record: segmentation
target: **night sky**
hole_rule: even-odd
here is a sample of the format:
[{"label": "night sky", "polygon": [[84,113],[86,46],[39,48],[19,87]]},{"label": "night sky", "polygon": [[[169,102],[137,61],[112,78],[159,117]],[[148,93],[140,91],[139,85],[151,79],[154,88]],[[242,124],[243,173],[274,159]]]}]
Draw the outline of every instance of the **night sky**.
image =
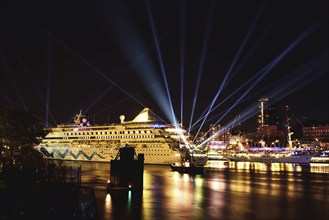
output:
[{"label": "night sky", "polygon": [[[192,115],[192,125],[217,96],[213,108],[223,101],[210,115],[203,130],[207,130],[210,123],[226,124],[251,106],[257,105],[257,100],[264,95],[270,98],[270,105],[282,106],[287,104],[297,118],[307,117],[316,119],[321,122],[329,122],[328,31],[328,1],[237,1],[109,1],[70,2],[62,1],[51,1],[23,2],[2,1],[0,8],[0,33],[1,108],[19,108],[33,112],[40,120],[48,121],[51,126],[72,121],[72,116],[82,110],[92,121],[100,124],[108,122],[119,122],[119,115],[124,114],[129,121],[145,107],[150,107],[156,114],[167,122],[172,121],[163,106],[169,106],[167,99],[158,94],[170,94],[172,106],[179,122],[183,116],[184,127],[189,127]],[[253,131],[256,127],[256,118],[254,114],[242,125]],[[181,105],[181,91],[183,91],[183,105]],[[50,113],[46,115],[47,105]],[[182,72],[184,80],[182,84]]]}]

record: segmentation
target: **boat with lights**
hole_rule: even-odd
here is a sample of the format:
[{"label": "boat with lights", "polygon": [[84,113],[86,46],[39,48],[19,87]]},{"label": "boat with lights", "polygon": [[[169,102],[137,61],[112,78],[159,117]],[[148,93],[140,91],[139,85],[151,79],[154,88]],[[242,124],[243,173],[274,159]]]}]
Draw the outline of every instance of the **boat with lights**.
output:
[{"label": "boat with lights", "polygon": [[276,151],[272,149],[268,150],[264,149],[259,149],[255,150],[250,150],[233,152],[225,157],[231,161],[252,162],[274,163],[286,163],[303,164],[309,164],[312,158],[312,155],[302,151],[294,151],[283,149],[279,150],[281,151]]},{"label": "boat with lights", "polygon": [[170,165],[172,171],[176,171],[180,173],[197,174],[202,174],[204,171],[205,167],[204,165],[200,165],[199,166],[200,162],[199,163],[195,160],[200,156],[195,156],[195,155],[194,151],[193,153],[189,153],[184,155],[182,155],[181,160],[180,162],[177,162]]},{"label": "boat with lights", "polygon": [[[125,121],[125,115],[120,115],[120,123],[105,125],[91,125],[86,117],[81,112],[75,116],[74,123],[69,124],[57,125],[57,127],[46,129],[47,135],[42,139],[41,143],[34,148],[42,153],[45,158],[63,160],[93,161],[108,162],[115,158],[121,146],[128,145],[134,147],[137,154],[144,154],[144,164],[161,164],[168,165],[179,161],[182,153],[185,153],[184,150],[188,146],[186,132],[183,128],[160,122],[151,114],[149,108],[144,108],[132,121]],[[205,165],[207,160],[206,155],[201,155],[195,158],[197,165]]]},{"label": "boat with lights", "polygon": [[[282,163],[305,164],[309,164],[312,158],[312,154],[307,151],[295,149],[292,147],[292,143],[291,136],[294,133],[290,131],[291,130],[287,119],[287,139],[288,145],[285,149],[284,147],[278,148],[267,148],[263,147],[259,148],[253,148],[237,151],[232,151],[228,153],[226,151],[226,158],[232,161],[253,162],[276,163]],[[262,146],[266,146],[264,141],[260,141]]]},{"label": "boat with lights", "polygon": [[185,166],[178,163],[179,164],[175,163],[174,163],[170,165],[172,171],[176,171],[180,173],[195,174],[200,174],[204,173],[204,171],[205,167],[203,166]]},{"label": "boat with lights", "polygon": [[329,163],[329,150],[324,150],[326,151],[323,151],[318,155],[312,157],[311,162],[312,163]]},{"label": "boat with lights", "polygon": [[208,160],[224,161],[229,161],[229,159],[224,156],[223,153],[221,153],[217,151],[213,150],[209,150],[206,154],[207,154]]}]

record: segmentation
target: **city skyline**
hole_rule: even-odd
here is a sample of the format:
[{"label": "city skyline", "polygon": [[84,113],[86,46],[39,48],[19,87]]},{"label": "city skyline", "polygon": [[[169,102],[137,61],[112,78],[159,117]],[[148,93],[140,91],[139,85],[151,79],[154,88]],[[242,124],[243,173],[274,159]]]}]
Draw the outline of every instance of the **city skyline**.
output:
[{"label": "city skyline", "polygon": [[[94,3],[70,3],[48,2],[39,3],[37,7],[30,3],[18,3],[4,2],[1,11],[1,24],[3,28],[0,52],[1,84],[1,106],[21,108],[32,112],[50,126],[71,121],[73,116],[81,110],[99,123],[119,122],[119,116],[124,113],[128,121],[145,107],[149,107],[161,118],[168,122],[183,121],[184,127],[189,128],[199,121],[193,128],[194,132],[209,129],[209,123],[230,124],[238,114],[244,115],[245,124],[249,129],[255,128],[258,102],[259,97],[269,97],[269,105],[289,105],[291,111],[299,118],[306,116],[325,122],[329,122],[328,33],[328,3],[324,1],[313,2],[309,1],[281,1],[275,2],[265,1],[221,3],[214,1],[160,1],[156,2],[148,1],[102,1]],[[202,118],[203,113],[209,117]],[[213,108],[212,112],[207,110]]]}]

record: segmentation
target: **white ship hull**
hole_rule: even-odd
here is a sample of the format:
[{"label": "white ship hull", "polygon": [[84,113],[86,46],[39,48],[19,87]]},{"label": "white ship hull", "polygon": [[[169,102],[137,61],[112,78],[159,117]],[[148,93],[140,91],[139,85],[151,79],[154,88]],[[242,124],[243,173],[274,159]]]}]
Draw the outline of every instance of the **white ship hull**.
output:
[{"label": "white ship hull", "polygon": [[[34,148],[42,153],[44,157],[49,159],[68,160],[86,161],[109,162],[116,157],[119,148],[128,145],[135,148],[136,154],[144,154],[144,164],[165,164],[169,165],[180,161],[181,156],[179,150],[182,143],[181,138],[182,133],[177,132],[173,126],[156,122],[150,119],[148,113],[149,110],[146,108],[131,121],[124,122],[124,116],[120,116],[121,123],[101,126],[91,126],[87,120],[80,113],[75,120],[76,124],[72,124],[58,125],[57,127],[49,129],[47,134],[40,144]],[[204,163],[204,158],[197,158],[198,163]]]},{"label": "white ship hull", "polygon": [[[65,160],[80,161],[109,162],[115,158],[119,151],[118,149],[114,148],[101,147],[81,146],[68,146],[70,145],[64,147],[39,145],[35,149],[43,153],[44,157],[48,159]],[[171,150],[163,151],[157,153],[148,149],[139,148],[135,148],[136,154],[144,154],[144,164],[163,164],[165,165],[173,163],[178,162],[180,158],[180,155],[178,151]]]}]

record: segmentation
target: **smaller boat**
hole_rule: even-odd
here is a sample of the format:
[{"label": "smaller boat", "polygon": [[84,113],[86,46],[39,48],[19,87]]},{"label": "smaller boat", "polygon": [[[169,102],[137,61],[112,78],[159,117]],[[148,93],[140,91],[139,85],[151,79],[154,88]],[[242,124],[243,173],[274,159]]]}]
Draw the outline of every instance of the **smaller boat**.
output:
[{"label": "smaller boat", "polygon": [[243,162],[251,162],[272,163],[282,163],[303,164],[309,164],[311,160],[312,156],[312,155],[309,154],[304,152],[285,150],[281,152],[276,152],[261,150],[263,151],[250,152],[252,151],[236,152],[231,155],[227,156],[227,157],[230,161]]},{"label": "smaller boat", "polygon": [[172,171],[176,171],[180,173],[197,174],[202,174],[204,171],[205,167],[203,166],[186,166],[182,165],[179,163],[173,163],[175,164],[171,164],[171,169]]},{"label": "smaller boat", "polygon": [[194,159],[193,154],[186,154],[186,155],[181,157],[181,162],[174,163],[170,165],[172,171],[176,171],[180,173],[197,174],[202,174],[204,171],[205,167],[203,166],[199,166],[197,162]]},{"label": "smaller boat", "polygon": [[329,150],[325,151],[323,151],[317,156],[313,156],[311,160],[311,163],[329,163]]},{"label": "smaller boat", "polygon": [[225,161],[229,161],[229,159],[225,157],[224,156],[224,155],[216,151],[209,151],[207,154],[208,160],[212,160]]}]

